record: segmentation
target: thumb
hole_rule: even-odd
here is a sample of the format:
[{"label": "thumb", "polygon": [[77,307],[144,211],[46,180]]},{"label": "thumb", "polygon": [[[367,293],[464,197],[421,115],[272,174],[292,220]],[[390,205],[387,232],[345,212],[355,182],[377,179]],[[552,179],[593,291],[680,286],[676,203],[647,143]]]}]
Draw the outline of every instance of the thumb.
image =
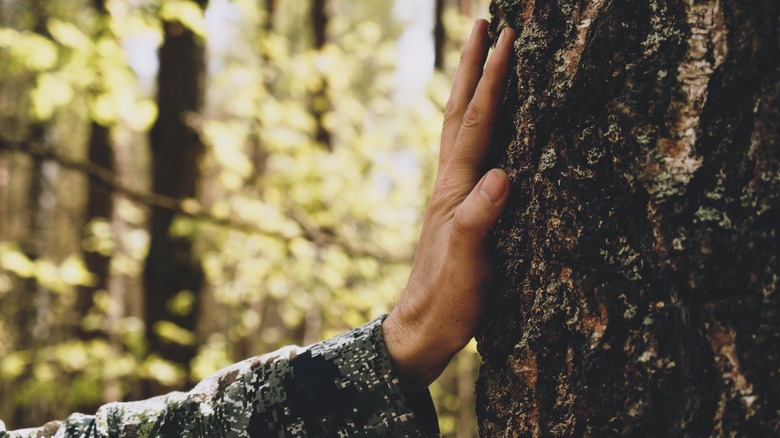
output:
[{"label": "thumb", "polygon": [[509,182],[508,177],[504,171],[499,169],[491,169],[479,182],[456,210],[453,219],[451,243],[460,246],[465,246],[464,250],[481,249],[484,240],[488,232],[495,224],[499,218],[508,197],[509,189]]}]

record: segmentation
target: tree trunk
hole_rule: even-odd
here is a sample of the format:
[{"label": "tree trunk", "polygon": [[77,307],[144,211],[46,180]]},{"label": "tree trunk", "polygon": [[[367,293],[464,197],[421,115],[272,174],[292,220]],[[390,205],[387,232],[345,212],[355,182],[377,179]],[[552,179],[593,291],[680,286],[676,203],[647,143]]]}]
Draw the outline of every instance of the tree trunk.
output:
[{"label": "tree trunk", "polygon": [[[58,171],[56,165],[38,158],[33,158],[30,168],[29,186],[27,190],[27,228],[21,244],[21,249],[29,260],[36,262],[48,255],[51,245],[54,216],[57,204],[55,189]],[[52,292],[33,275],[28,278],[20,279],[21,301],[14,317],[18,335],[13,347],[18,351],[35,351],[53,343],[52,335],[57,332],[53,330],[52,305]],[[34,406],[15,406],[11,420],[15,424],[34,424],[46,415],[47,410],[52,407],[41,404]],[[35,121],[30,126],[29,137],[49,150],[52,146],[49,137],[50,125],[48,121]],[[37,1],[32,4],[35,11],[33,31],[46,39],[51,37],[45,25],[49,16],[43,4]],[[21,382],[34,378],[32,367],[27,367],[17,380]]]},{"label": "tree trunk", "polygon": [[275,26],[278,4],[277,0],[266,0],[265,6],[266,16],[264,21],[263,26],[264,33],[268,33],[273,31]]},{"label": "tree trunk", "polygon": [[444,71],[445,65],[445,52],[447,35],[444,22],[445,0],[435,0],[434,11],[434,26],[433,30],[434,44],[434,68],[438,71]]},{"label": "tree trunk", "polygon": [[[79,288],[76,306],[77,313],[81,317],[86,316],[92,306],[95,293],[101,290],[107,290],[110,272],[110,265],[111,257],[92,250],[84,250],[83,256],[86,267],[94,276],[96,280],[93,285]],[[94,177],[89,177],[87,185],[87,202],[84,220],[84,232],[89,224],[96,220],[103,219],[110,221],[113,213],[113,200],[112,191]],[[88,146],[88,159],[91,164],[96,165],[110,172],[114,172],[114,152],[110,136],[110,127],[102,125],[93,119],[90,128],[90,134]],[[103,37],[108,30],[108,24],[109,14],[104,0],[93,0],[92,4],[98,19],[97,29],[95,33],[96,40]],[[79,330],[79,338],[86,339],[92,337],[95,333],[88,333],[83,330]],[[95,95],[105,90],[95,89]]]},{"label": "tree trunk", "polygon": [[[86,267],[94,276],[96,280],[93,285],[80,287],[76,307],[79,316],[87,315],[92,305],[95,292],[102,290],[107,290],[110,268],[111,257],[95,251],[84,251],[83,256]],[[87,202],[84,222],[85,230],[87,225],[96,220],[103,219],[110,221],[113,213],[113,202],[112,191],[94,177],[89,177],[87,188]],[[89,162],[109,171],[114,171],[114,154],[110,139],[110,129],[94,121],[91,124],[88,151]],[[81,331],[80,336],[83,340],[92,336]]]},{"label": "tree trunk", "polygon": [[[51,188],[56,182],[57,170],[53,163],[47,163],[40,159],[34,157],[30,171],[30,185],[27,192],[28,206],[28,223],[26,235],[22,243],[21,248],[27,258],[35,263],[44,257],[50,248],[50,242],[53,218],[56,205],[56,196]],[[51,338],[53,334],[52,301],[52,291],[38,281],[36,275],[20,280],[22,298],[14,318],[18,333],[14,348],[20,351],[41,349],[54,342]],[[11,419],[12,424],[35,424],[45,417],[47,410],[52,407],[41,404],[34,406],[16,406]],[[43,123],[36,123],[31,129],[33,138],[48,146],[45,136],[47,128]],[[32,367],[28,367],[17,380],[22,381],[34,379]]]},{"label": "tree trunk", "polygon": [[[329,84],[326,74],[320,74],[321,85],[312,93],[310,108],[316,123],[316,130],[315,137],[318,143],[327,149],[333,151],[333,146],[332,135],[325,121],[325,117],[330,108],[330,101],[328,93]],[[329,18],[327,7],[327,0],[313,0],[311,8],[311,20],[313,32],[313,46],[316,51],[321,51],[324,47],[327,41],[327,29]]]},{"label": "tree trunk", "polygon": [[[153,165],[152,192],[179,199],[195,198],[200,175],[199,162],[204,148],[194,124],[203,106],[205,67],[205,53],[203,42],[189,29],[179,22],[164,22],[164,40],[159,52],[158,94],[157,99],[159,114],[150,136]],[[193,252],[193,243],[189,236],[172,236],[169,231],[176,214],[168,209],[152,207],[150,220],[151,240],[144,273],[146,330],[151,353],[186,367],[197,351],[191,339],[173,339],[169,336],[160,336],[166,323],[172,323],[190,333],[194,333],[197,319],[199,301],[204,279],[202,267]],[[194,305],[187,313],[172,312],[170,301],[180,293],[191,293]],[[198,5],[205,10],[207,0],[197,0]]]},{"label": "tree trunk", "polygon": [[480,428],[482,436],[778,436],[780,432],[780,258],[778,230],[780,223],[780,47],[780,4],[775,0],[617,1],[493,0],[491,31],[509,25],[518,32],[516,70],[512,74],[495,143],[504,154],[496,159],[509,173],[514,187],[509,207],[494,236],[493,251],[498,268],[495,298],[479,341],[483,359],[477,391]]}]

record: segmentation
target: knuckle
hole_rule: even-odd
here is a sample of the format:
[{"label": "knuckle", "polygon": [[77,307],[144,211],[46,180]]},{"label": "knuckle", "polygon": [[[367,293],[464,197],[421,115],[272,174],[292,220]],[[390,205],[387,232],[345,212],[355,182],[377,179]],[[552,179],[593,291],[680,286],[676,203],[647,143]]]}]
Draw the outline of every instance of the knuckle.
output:
[{"label": "knuckle", "polygon": [[460,60],[459,65],[464,66],[468,68],[472,68],[482,70],[484,63],[484,57],[480,45],[474,42],[470,42],[464,49],[460,55]]},{"label": "knuckle", "polygon": [[482,79],[487,92],[490,96],[494,97],[499,96],[502,92],[502,86],[499,80],[500,76],[500,67],[495,64],[489,64],[485,69],[485,73]]},{"label": "knuckle", "polygon": [[498,67],[495,62],[488,62],[484,68],[484,72],[483,79],[490,82],[494,82],[496,77],[497,77],[499,72]]},{"label": "knuckle", "polygon": [[460,59],[459,57],[460,64],[465,64],[466,62],[470,62],[469,60],[471,57],[470,51],[470,47],[466,46],[462,52],[460,54]]},{"label": "knuckle", "polygon": [[442,212],[451,211],[452,206],[456,203],[455,199],[450,188],[437,185],[434,189],[429,204],[429,211],[435,214],[439,214]]},{"label": "knuckle", "polygon": [[453,101],[454,100],[449,100],[445,107],[443,117],[443,123],[445,127],[450,126],[457,123],[461,109],[458,104]]},{"label": "knuckle", "polygon": [[503,68],[503,64],[498,62],[494,58],[485,65],[484,69],[484,73],[487,78],[491,80],[495,81],[495,79],[499,77],[501,72]]},{"label": "knuckle", "polygon": [[472,100],[469,104],[464,114],[463,119],[462,126],[465,128],[473,128],[479,125],[482,120],[483,116],[483,112],[479,105]]},{"label": "knuckle", "polygon": [[491,98],[495,99],[499,98],[502,93],[502,88],[498,83],[491,81],[486,84],[487,91]]},{"label": "knuckle", "polygon": [[464,65],[467,64],[472,65],[476,65],[479,63],[475,60],[478,56],[478,48],[474,43],[469,43],[463,50],[460,54],[460,64]]}]

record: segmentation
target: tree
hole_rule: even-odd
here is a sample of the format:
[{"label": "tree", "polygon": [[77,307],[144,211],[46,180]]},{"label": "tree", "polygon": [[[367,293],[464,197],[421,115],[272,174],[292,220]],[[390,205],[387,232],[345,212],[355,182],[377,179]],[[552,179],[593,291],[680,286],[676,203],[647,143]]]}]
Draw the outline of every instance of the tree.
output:
[{"label": "tree", "polygon": [[[35,262],[45,257],[50,244],[50,231],[53,226],[53,219],[56,200],[56,194],[52,188],[57,179],[57,168],[36,157],[31,164],[29,185],[27,189],[27,219],[29,226],[21,248],[28,259]],[[26,299],[20,300],[15,321],[19,331],[17,346],[22,350],[39,348],[46,345],[52,335],[53,324],[51,307],[52,291],[35,276],[30,276],[22,282],[23,295]],[[48,138],[50,125],[47,120],[37,120],[30,124],[29,136],[48,150],[54,148]],[[35,23],[33,29],[35,33],[45,38],[50,37],[46,24],[48,12],[39,1],[33,5]],[[40,415],[42,408],[17,406],[13,413],[13,420],[23,422]],[[31,379],[32,374],[28,369],[21,378]]]},{"label": "tree", "polygon": [[435,0],[434,7],[434,25],[433,29],[434,49],[434,67],[436,70],[443,71],[445,67],[445,47],[447,36],[444,22],[445,0]]},{"label": "tree", "polygon": [[[316,140],[329,150],[333,150],[333,142],[332,135],[326,123],[325,119],[330,106],[328,92],[329,87],[327,79],[324,74],[320,78],[320,83],[316,85],[311,97],[311,112],[316,124],[316,132],[315,136]],[[312,27],[312,36],[313,50],[319,53],[323,51],[327,42],[327,30],[329,19],[326,0],[313,0],[311,7],[310,16]]]},{"label": "tree", "polygon": [[[205,39],[202,3],[193,1],[118,2],[99,0],[0,2],[0,251],[0,417],[12,428],[35,426],[73,412],[94,412],[95,406],[109,401],[138,399],[185,385],[184,379],[198,380],[227,364],[289,344],[324,339],[362,323],[386,311],[406,283],[420,219],[433,180],[448,68],[436,74],[430,90],[397,100],[397,42],[405,24],[394,20],[394,2],[334,0],[305,3],[266,1],[211,2],[210,24],[221,21]],[[473,408],[462,395],[471,393],[477,361],[472,345],[433,391],[445,436],[472,436]],[[30,231],[29,185],[35,161],[57,174],[41,187],[55,196],[42,227]],[[187,261],[197,275],[204,266],[203,291],[178,283],[164,289],[162,270],[182,265],[181,280],[189,280]],[[457,56],[455,38],[465,31],[452,0],[446,9],[447,59]],[[17,321],[46,312],[50,336],[35,341]],[[91,189],[109,196],[114,206],[96,214],[86,196]],[[153,263],[155,286],[144,293],[144,263],[150,244]],[[49,300],[36,308],[29,307],[28,283],[39,286]],[[159,105],[155,106],[153,46],[160,42]],[[188,67],[197,54],[208,43],[209,72]],[[24,250],[28,235],[44,243],[37,256]],[[319,118],[312,110],[312,96],[320,95]],[[317,138],[319,126],[332,136],[328,143]],[[99,256],[107,267],[107,272],[87,260]],[[157,119],[149,149],[145,148],[150,126]],[[46,12],[40,32],[36,32],[38,12]],[[45,124],[45,136],[33,135],[37,124]],[[316,29],[311,5],[320,13]],[[91,219],[112,216],[112,222]]]},{"label": "tree", "polygon": [[[163,22],[164,39],[159,52],[158,92],[157,101],[159,114],[150,134],[152,157],[152,192],[184,201],[195,199],[200,176],[199,161],[204,149],[199,133],[195,126],[196,120],[203,107],[205,68],[205,51],[202,37],[183,20],[171,19]],[[198,305],[204,282],[203,270],[193,251],[193,243],[190,237],[171,234],[171,226],[175,217],[174,211],[156,206],[151,209],[150,224],[150,246],[144,271],[146,335],[150,346],[150,353],[177,364],[187,367],[196,354],[194,334],[197,321]],[[191,4],[201,16],[207,5],[207,0],[199,0]]]},{"label": "tree", "polygon": [[497,159],[513,180],[512,201],[496,233],[493,250],[498,266],[496,296],[485,326],[478,339],[483,361],[477,391],[481,434],[485,436],[776,436],[780,430],[780,297],[778,289],[780,202],[780,51],[778,47],[780,4],[769,0],[648,1],[594,1],[586,2],[493,0],[491,30],[509,26],[517,31],[517,67],[510,81],[495,147],[506,151]]},{"label": "tree", "polygon": [[[94,276],[96,280],[94,284],[80,288],[76,306],[79,315],[87,315],[93,303],[95,292],[108,289],[111,256],[91,249],[83,251],[83,256],[86,267]],[[88,143],[88,154],[89,162],[102,168],[109,172],[114,172],[114,151],[110,136],[110,126],[93,119],[90,124],[90,131]],[[87,202],[85,216],[85,229],[97,221],[110,221],[112,217],[114,204],[111,190],[95,177],[91,177],[88,182],[87,191]],[[95,38],[104,38],[108,30],[108,12],[105,0],[94,0],[92,5],[98,16],[99,23]],[[84,338],[88,338],[93,335],[81,331],[80,336]]]}]

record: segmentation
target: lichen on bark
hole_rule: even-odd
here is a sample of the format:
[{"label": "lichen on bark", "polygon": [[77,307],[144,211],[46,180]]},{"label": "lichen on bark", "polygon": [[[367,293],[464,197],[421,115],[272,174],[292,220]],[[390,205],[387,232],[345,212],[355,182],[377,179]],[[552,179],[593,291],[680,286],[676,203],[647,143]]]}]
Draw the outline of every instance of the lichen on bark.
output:
[{"label": "lichen on bark", "polygon": [[497,263],[496,296],[478,342],[483,361],[477,390],[480,431],[483,436],[777,436],[780,432],[780,304],[777,291],[780,272],[780,165],[780,4],[773,0],[650,0],[646,2],[608,0],[494,0],[491,5],[493,35],[506,25],[517,30],[516,59],[495,140],[496,162],[509,173],[513,188],[509,207],[493,237],[493,254]]}]

